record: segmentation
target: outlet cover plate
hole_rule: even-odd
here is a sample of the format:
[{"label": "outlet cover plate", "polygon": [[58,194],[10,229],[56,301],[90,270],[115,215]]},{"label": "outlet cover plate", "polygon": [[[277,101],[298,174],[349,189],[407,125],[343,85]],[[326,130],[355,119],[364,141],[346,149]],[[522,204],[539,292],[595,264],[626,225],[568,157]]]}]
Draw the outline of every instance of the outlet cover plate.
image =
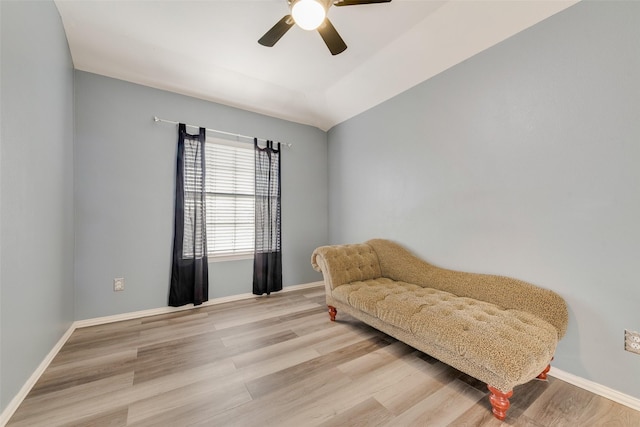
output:
[{"label": "outlet cover plate", "polygon": [[625,330],[625,350],[630,352],[635,353],[640,355],[640,333],[632,331]]},{"label": "outlet cover plate", "polygon": [[123,291],[124,291],[125,287],[125,283],[124,278],[115,278],[113,281],[113,288],[114,292]]}]

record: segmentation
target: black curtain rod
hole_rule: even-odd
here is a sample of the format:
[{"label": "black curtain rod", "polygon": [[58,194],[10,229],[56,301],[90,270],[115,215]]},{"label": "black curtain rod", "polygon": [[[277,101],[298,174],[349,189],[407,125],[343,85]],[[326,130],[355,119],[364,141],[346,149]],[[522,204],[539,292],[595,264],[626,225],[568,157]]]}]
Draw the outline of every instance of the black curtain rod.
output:
[{"label": "black curtain rod", "polygon": [[[225,135],[230,136],[249,139],[252,143],[255,138],[250,136],[234,133],[227,132],[219,130],[214,129],[206,128],[207,131],[213,132]],[[153,116],[154,122],[162,122],[176,125],[180,123],[180,122],[173,121],[159,118],[157,116]],[[201,127],[199,126],[189,124],[185,124],[185,126],[198,129]],[[280,143],[289,148],[291,148],[293,144],[287,143]],[[260,141],[266,142],[268,140],[264,138],[256,138]]]}]

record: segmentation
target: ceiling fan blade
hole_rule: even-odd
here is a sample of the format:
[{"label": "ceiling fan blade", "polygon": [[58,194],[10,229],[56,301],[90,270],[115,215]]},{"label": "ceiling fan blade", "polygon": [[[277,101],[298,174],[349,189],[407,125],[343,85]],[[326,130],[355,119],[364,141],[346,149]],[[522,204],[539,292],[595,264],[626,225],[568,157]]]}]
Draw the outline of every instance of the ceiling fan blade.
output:
[{"label": "ceiling fan blade", "polygon": [[324,22],[317,29],[333,56],[342,52],[348,47],[328,18],[326,18]]},{"label": "ceiling fan blade", "polygon": [[391,2],[391,0],[337,0],[332,4],[335,6],[347,6],[360,5],[367,4],[382,3]]},{"label": "ceiling fan blade", "polygon": [[264,46],[273,47],[280,39],[293,25],[294,21],[291,15],[286,15],[280,20],[258,40],[258,43]]}]

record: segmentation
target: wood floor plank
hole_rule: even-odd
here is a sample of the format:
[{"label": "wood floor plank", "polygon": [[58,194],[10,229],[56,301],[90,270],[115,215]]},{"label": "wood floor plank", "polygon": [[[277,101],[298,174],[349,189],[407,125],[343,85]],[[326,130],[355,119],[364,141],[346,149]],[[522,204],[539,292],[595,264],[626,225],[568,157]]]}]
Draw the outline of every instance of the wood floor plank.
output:
[{"label": "wood floor plank", "polygon": [[66,425],[76,420],[97,415],[106,412],[111,409],[133,404],[144,399],[209,378],[213,381],[218,378],[236,369],[231,360],[218,362],[192,369],[188,369],[176,374],[170,374],[163,377],[132,386],[128,389],[115,391],[90,399],[68,401],[58,409],[49,412],[26,417],[12,424],[13,418],[8,425],[23,426],[41,425],[48,426]]},{"label": "wood floor plank", "polygon": [[504,424],[492,416],[486,385],[344,314],[334,322],[329,321],[322,286],[301,290],[78,329],[71,336],[9,421],[9,427],[104,426],[233,426],[246,427],[377,426],[513,426],[536,427],[563,426],[640,426],[640,413],[553,378],[546,382],[535,381],[516,387]]},{"label": "wood floor plank", "polygon": [[[362,376],[350,383],[348,387],[337,389],[331,394],[320,397],[309,404],[299,406],[295,414],[287,414],[286,418],[279,421],[300,425],[310,423],[313,419],[313,424],[326,422],[338,414],[344,413],[368,400],[377,393],[392,388],[401,389],[404,382],[412,375],[416,375],[416,371],[403,361],[399,359],[372,371],[370,375]],[[388,410],[384,412],[391,414]]]},{"label": "wood floor plank", "polygon": [[484,397],[483,393],[468,385],[460,381],[456,380],[445,385],[395,418],[386,425],[393,426],[401,425],[404,426],[448,426],[470,407]]},{"label": "wood floor plank", "polygon": [[359,357],[383,346],[389,345],[389,340],[384,337],[376,337],[340,349],[331,353],[326,354],[309,361],[251,381],[247,382],[247,388],[253,397],[255,399],[287,385],[314,375],[323,370],[340,365],[342,363]]},{"label": "wood floor plank", "polygon": [[95,398],[99,398],[112,392],[121,391],[131,387],[133,384],[134,371],[114,376],[49,393],[37,395],[30,394],[22,403],[12,418],[13,422],[37,415],[50,413],[52,411],[58,410],[71,402],[77,402]]},{"label": "wood floor plank", "polygon": [[134,384],[165,376],[174,373],[179,373],[186,369],[193,368],[215,362],[215,352],[226,349],[220,339],[212,339],[201,334],[178,338],[174,340],[151,345],[146,345],[138,349],[134,368],[135,370]]},{"label": "wood floor plank", "polygon": [[145,317],[140,319],[140,323],[146,327],[153,326],[157,326],[161,327],[161,324],[165,324],[169,322],[177,322],[191,319],[195,316],[201,316],[208,317],[208,313],[200,308],[196,308],[189,310],[184,310],[163,314]]},{"label": "wood floor plank", "polygon": [[[413,374],[407,377],[400,383],[374,393],[373,396],[394,415],[400,415],[405,412],[424,399],[442,388],[446,383],[439,380],[437,373],[445,369],[445,365],[436,365],[433,369],[434,376],[425,374],[423,371],[413,369]],[[407,364],[407,366],[412,367],[412,365]]]},{"label": "wood floor plank", "polygon": [[279,344],[256,349],[232,356],[232,359],[237,367],[240,368],[257,363],[263,362],[272,358],[285,356],[292,352],[300,349],[313,350],[313,353],[317,356],[321,354],[312,346],[317,343],[323,342],[336,334],[346,334],[350,332],[346,330],[337,330],[334,333],[334,329],[323,329],[316,332],[295,338]]},{"label": "wood floor plank", "polygon": [[366,340],[374,339],[380,334],[374,331],[364,331],[352,330],[347,334],[336,334],[325,340],[321,343],[314,344],[313,347],[321,354],[327,354],[332,353],[341,349],[352,345],[358,342]]},{"label": "wood floor plank", "polygon": [[[507,425],[517,427],[549,427],[542,424],[533,419],[531,419],[525,416],[521,416],[515,419],[510,419],[509,422],[502,423],[495,419],[484,424],[477,424],[480,425],[490,427],[495,427]],[[607,425],[605,424],[599,424],[595,423],[594,426]],[[628,426],[632,426],[634,424],[628,424]],[[564,425],[571,426],[568,423]],[[497,424],[493,421],[498,421]]]},{"label": "wood floor plank", "polygon": [[488,399],[488,392],[485,397],[477,401],[476,404],[469,408],[451,422],[451,425],[492,427],[511,426],[516,420],[525,423],[527,426],[525,419],[522,415],[516,416],[512,415],[509,408],[508,414],[508,418],[503,422],[495,418],[492,413],[492,409]]},{"label": "wood floor plank", "polygon": [[564,423],[571,423],[575,425],[616,425],[620,426],[635,425],[640,425],[640,413],[617,403],[597,396],[587,391],[557,379],[553,378],[549,386],[524,412],[524,416],[544,425],[560,425]]},{"label": "wood floor plank", "polygon": [[334,367],[319,374],[294,383],[282,388],[278,392],[265,395],[262,399],[254,400],[216,415],[195,425],[202,426],[275,426],[285,427],[293,424],[287,419],[289,414],[297,414],[301,408],[311,404],[323,396],[331,395],[335,390],[348,387],[351,380]]},{"label": "wood floor plank", "polygon": [[[207,396],[195,399],[176,408],[169,412],[160,410],[155,412],[150,416],[139,421],[129,421],[127,426],[144,427],[171,426],[190,426],[197,425],[204,422],[208,426],[213,426],[219,424],[210,424],[209,419],[226,410],[237,407],[249,399],[248,392],[244,389],[245,394],[232,390],[228,396],[220,390]],[[233,387],[239,388],[239,385]]]},{"label": "wood floor plank", "polygon": [[[99,356],[110,353],[119,351],[136,349],[140,338],[140,331],[132,331],[128,329],[124,329],[120,331],[112,331],[107,334],[101,333],[97,334],[95,341],[91,340],[90,335],[86,335],[82,340],[77,340],[72,343],[66,343],[55,357],[50,365],[52,367],[70,362]],[[71,336],[72,339],[76,334],[77,330]],[[79,331],[86,333],[82,328]]]},{"label": "wood floor plank", "polygon": [[218,329],[222,329],[243,324],[265,320],[275,316],[281,316],[293,313],[317,308],[317,304],[308,302],[305,303],[298,306],[291,307],[287,306],[283,307],[276,307],[272,310],[266,310],[263,312],[253,313],[243,316],[234,316],[229,319],[216,319],[215,324]]},{"label": "wood floor plank", "polygon": [[559,381],[553,381],[540,397],[534,401],[532,405],[524,412],[524,415],[545,425],[556,425],[561,420],[576,424],[581,413],[587,410],[595,396],[584,390],[571,385],[565,384]]},{"label": "wood floor plank", "polygon": [[297,335],[302,336],[321,330],[332,328],[339,326],[336,322],[327,322],[328,314],[327,316],[326,310],[322,309],[316,315],[307,317],[304,321],[297,323],[291,326],[291,330],[297,334]]},{"label": "wood floor plank", "polygon": [[294,309],[298,308],[303,304],[309,303],[309,300],[300,294],[288,293],[287,294],[258,297],[247,300],[201,308],[207,312],[210,318],[217,322],[223,322],[231,321],[251,315],[262,315],[274,311],[286,311],[285,308]]},{"label": "wood floor plank", "polygon": [[133,372],[136,361],[137,354],[137,350],[127,350],[103,355],[89,359],[75,361],[62,365],[58,365],[47,369],[33,388],[30,393],[31,396],[35,396],[48,393],[110,377],[125,373]]},{"label": "wood floor plank", "polygon": [[[321,422],[322,418],[314,416],[308,412],[317,407],[319,401],[336,393],[336,391],[350,388],[352,381],[335,368],[331,368],[326,371],[310,376],[303,380],[291,383],[276,391],[254,401],[254,407],[260,408],[265,420],[269,426],[297,426],[306,425],[311,426]],[[261,402],[273,405],[269,407],[260,405]]]},{"label": "wood floor plank", "polygon": [[176,336],[184,337],[204,334],[216,331],[216,327],[209,317],[201,317],[185,322],[167,324],[161,328],[147,328],[140,331],[140,337],[141,341],[140,345],[151,345],[173,340]]},{"label": "wood floor plank", "polygon": [[94,427],[123,427],[127,426],[128,406],[114,409],[95,415],[87,417],[68,423],[63,427],[85,427],[89,426]]},{"label": "wood floor plank", "polygon": [[606,420],[607,425],[616,426],[640,425],[640,420],[638,417],[638,412],[616,402],[602,398],[594,398],[586,410],[579,414],[577,423],[584,426],[593,425],[598,425],[602,420]]},{"label": "wood floor plank", "polygon": [[360,427],[375,427],[385,424],[393,418],[392,414],[374,398],[369,398],[362,403],[358,404],[320,424],[321,427],[341,427],[345,426]]},{"label": "wood floor plank", "polygon": [[189,384],[182,387],[174,388],[138,401],[129,406],[128,423],[138,423],[143,421],[157,425],[158,422],[168,423],[169,419],[175,419],[177,423],[184,422],[185,416],[193,406],[201,407],[207,404],[211,405],[209,409],[214,414],[237,406],[252,399],[240,378],[229,375],[217,378],[213,381],[206,379]]},{"label": "wood floor plank", "polygon": [[292,351],[281,357],[271,357],[255,363],[247,365],[238,369],[238,374],[241,375],[246,382],[267,376],[313,360],[320,356],[316,350],[307,347],[303,347]]},{"label": "wood floor plank", "polygon": [[325,290],[324,286],[320,287],[316,287],[313,291],[307,292],[304,293],[305,298],[313,299],[316,298],[321,298],[321,301],[324,305],[325,299]]},{"label": "wood floor plank", "polygon": [[384,367],[397,360],[416,351],[403,343],[399,342],[394,343],[369,353],[357,359],[347,362],[341,364],[338,368],[352,379],[356,379],[370,374],[377,369]]},{"label": "wood floor plank", "polygon": [[[312,309],[291,313],[265,320],[241,325],[223,329],[216,331],[216,336],[220,337],[227,346],[232,346],[243,341],[262,337],[267,334],[285,331],[291,331],[300,336],[304,335],[315,330],[327,328],[326,318],[320,315],[318,307]],[[305,329],[297,328],[302,324],[306,326]],[[310,332],[305,332],[306,328],[315,328],[308,331]]]}]

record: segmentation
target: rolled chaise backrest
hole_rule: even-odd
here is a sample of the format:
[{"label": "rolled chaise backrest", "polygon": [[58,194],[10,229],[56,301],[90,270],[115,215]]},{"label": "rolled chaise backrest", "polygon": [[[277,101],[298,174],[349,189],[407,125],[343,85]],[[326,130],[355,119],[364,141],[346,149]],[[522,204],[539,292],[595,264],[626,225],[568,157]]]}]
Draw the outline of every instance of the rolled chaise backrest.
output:
[{"label": "rolled chaise backrest", "polygon": [[434,266],[415,256],[401,246],[391,241],[380,239],[376,239],[365,242],[374,249],[377,254],[382,276],[393,280],[407,282],[448,292],[461,297],[467,297],[492,303],[506,309],[515,309],[531,313],[547,321],[557,329],[559,338],[565,334],[568,322],[568,312],[566,304],[563,298],[554,292],[510,277],[464,272],[445,269]]},{"label": "rolled chaise backrest", "polygon": [[312,256],[312,266],[318,271],[322,271],[324,275],[325,281],[329,281],[330,290],[342,285],[353,282],[374,279],[381,277],[381,271],[377,254],[370,245],[364,243],[362,244],[351,244],[345,245],[323,246],[316,249]]}]

